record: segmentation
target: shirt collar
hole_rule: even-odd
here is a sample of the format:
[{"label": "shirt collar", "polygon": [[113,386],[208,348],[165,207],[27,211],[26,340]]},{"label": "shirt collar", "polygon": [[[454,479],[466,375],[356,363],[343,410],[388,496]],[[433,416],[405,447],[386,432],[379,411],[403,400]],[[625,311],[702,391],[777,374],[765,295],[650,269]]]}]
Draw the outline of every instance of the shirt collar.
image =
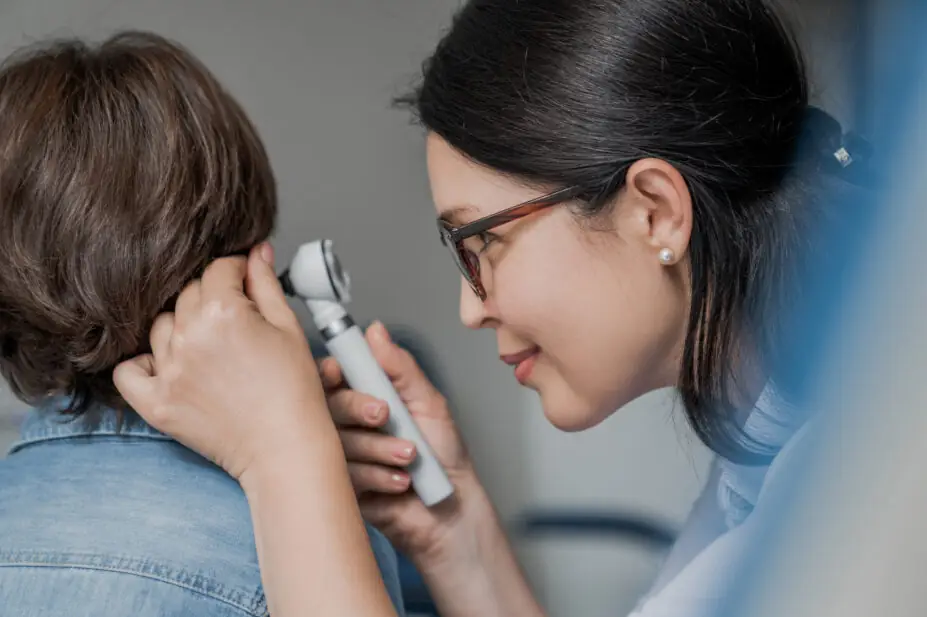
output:
[{"label": "shirt collar", "polygon": [[104,407],[93,407],[80,416],[63,413],[67,403],[67,399],[53,399],[29,411],[26,415],[20,430],[20,438],[11,446],[10,453],[37,443],[55,440],[94,436],[108,436],[142,438],[157,440],[170,440],[170,438],[149,425],[136,413],[130,410],[120,411]]},{"label": "shirt collar", "polygon": [[[803,411],[791,405],[772,382],[767,384],[753,408],[744,426],[746,435],[757,442],[778,452],[790,441],[806,421],[807,417]],[[718,499],[728,527],[732,528],[741,524],[753,510],[765,483],[768,466],[739,465],[722,458],[719,463],[720,471],[718,490]]]}]

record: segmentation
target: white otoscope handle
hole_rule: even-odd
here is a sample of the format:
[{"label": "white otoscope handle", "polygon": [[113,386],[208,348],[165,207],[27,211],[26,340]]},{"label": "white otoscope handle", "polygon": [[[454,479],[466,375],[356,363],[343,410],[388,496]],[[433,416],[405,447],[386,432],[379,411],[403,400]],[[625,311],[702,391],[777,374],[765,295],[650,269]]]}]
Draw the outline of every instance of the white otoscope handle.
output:
[{"label": "white otoscope handle", "polygon": [[453,486],[389,379],[375,358],[360,328],[353,325],[326,342],[327,349],[340,365],[346,381],[351,388],[387,402],[389,409],[389,417],[385,430],[388,434],[414,443],[417,451],[417,457],[408,468],[413,488],[425,505],[430,507],[444,500],[453,493]]}]

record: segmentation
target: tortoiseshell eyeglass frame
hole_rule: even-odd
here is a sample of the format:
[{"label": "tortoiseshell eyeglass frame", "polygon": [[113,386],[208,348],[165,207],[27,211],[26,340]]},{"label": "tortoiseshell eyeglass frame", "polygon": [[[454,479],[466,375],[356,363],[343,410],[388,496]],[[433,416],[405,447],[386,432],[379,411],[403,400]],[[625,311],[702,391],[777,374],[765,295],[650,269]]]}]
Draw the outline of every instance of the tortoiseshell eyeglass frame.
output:
[{"label": "tortoiseshell eyeglass frame", "polygon": [[550,207],[564,203],[577,197],[582,191],[577,187],[568,187],[516,205],[498,212],[457,227],[440,216],[437,222],[442,243],[449,249],[460,272],[481,301],[485,301],[487,295],[480,276],[480,260],[478,255],[464,246],[463,242],[469,238]]}]

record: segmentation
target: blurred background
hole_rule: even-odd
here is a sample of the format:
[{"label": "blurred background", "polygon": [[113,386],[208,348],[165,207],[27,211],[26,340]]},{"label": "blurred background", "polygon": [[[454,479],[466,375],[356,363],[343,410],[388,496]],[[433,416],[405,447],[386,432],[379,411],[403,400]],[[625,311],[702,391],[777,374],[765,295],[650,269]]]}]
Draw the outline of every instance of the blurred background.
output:
[{"label": "blurred background", "polygon": [[[532,508],[569,508],[644,517],[671,528],[680,526],[707,476],[710,457],[687,428],[672,392],[655,393],[629,406],[598,429],[581,435],[564,434],[547,425],[534,394],[520,389],[507,368],[498,361],[492,333],[470,333],[458,321],[459,276],[438,241],[425,171],[423,133],[389,102],[413,83],[423,59],[447,26],[457,0],[0,0],[0,56],[39,38],[76,35],[100,38],[121,27],[152,30],[185,44],[207,64],[250,113],[266,143],[280,184],[281,212],[275,242],[281,264],[306,240],[331,237],[354,282],[352,312],[360,322],[381,319],[418,351],[428,370],[447,395],[483,478],[504,520],[512,520]],[[816,102],[850,127],[870,136],[878,133],[866,109],[869,97],[879,86],[878,41],[892,37],[887,22],[897,0],[804,0],[783,5],[793,17],[810,63]],[[514,539],[529,576],[552,615],[604,616],[626,613],[655,574],[659,555],[645,544],[600,539]],[[0,451],[13,440],[22,409],[0,382]],[[297,307],[308,331],[308,313]]]}]

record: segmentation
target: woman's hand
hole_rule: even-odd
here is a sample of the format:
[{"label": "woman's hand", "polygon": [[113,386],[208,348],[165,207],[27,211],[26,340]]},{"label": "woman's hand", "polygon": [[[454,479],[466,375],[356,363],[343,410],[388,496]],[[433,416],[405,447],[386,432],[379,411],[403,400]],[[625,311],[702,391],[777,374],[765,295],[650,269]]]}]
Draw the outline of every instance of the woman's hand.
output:
[{"label": "woman's hand", "polygon": [[455,542],[458,530],[468,525],[462,519],[469,501],[484,498],[465,447],[451,417],[446,400],[432,385],[409,353],[392,342],[385,327],[379,321],[368,328],[366,336],[375,356],[382,366],[455,486],[455,495],[437,507],[426,508],[410,487],[410,477],[403,469],[415,458],[414,444],[385,434],[377,430],[387,422],[389,412],[386,403],[350,389],[345,385],[337,360],[328,357],[319,364],[323,382],[327,388],[329,406],[338,425],[352,480],[365,518],[384,532],[399,549],[417,561],[438,552],[455,551],[448,544]]},{"label": "woman's hand", "polygon": [[413,445],[377,431],[386,421],[389,413],[385,403],[345,387],[337,362],[329,357],[321,362],[322,380],[328,391],[329,406],[338,425],[352,482],[365,518],[384,532],[397,547],[417,564],[442,615],[449,617],[470,617],[474,615],[515,615],[530,617],[543,615],[515,559],[495,511],[477,478],[465,447],[451,417],[446,400],[427,379],[410,354],[393,343],[382,324],[376,323],[369,328],[366,335],[376,358],[384,369],[455,486],[455,495],[436,506],[427,509],[414,492],[410,491],[408,474],[402,470],[412,461],[409,450]]},{"label": "woman's hand", "polygon": [[124,398],[148,423],[217,463],[240,482],[254,466],[267,464],[328,440],[337,446],[337,438],[327,410],[321,383],[302,328],[286,300],[272,266],[273,254],[268,244],[256,247],[248,258],[233,257],[216,260],[206,269],[201,279],[190,283],[179,296],[173,313],[159,315],[150,334],[152,352],[120,364],[114,371],[114,383]]},{"label": "woman's hand", "polygon": [[302,328],[290,309],[272,267],[272,253],[268,244],[254,249],[248,258],[223,258],[208,266],[201,279],[188,285],[177,299],[175,312],[158,316],[150,336],[152,353],[119,365],[113,379],[128,403],[150,424],[219,464],[242,484],[250,507],[258,557],[270,612],[275,615],[347,615],[396,616],[369,544],[338,437],[328,409],[319,375]]}]

